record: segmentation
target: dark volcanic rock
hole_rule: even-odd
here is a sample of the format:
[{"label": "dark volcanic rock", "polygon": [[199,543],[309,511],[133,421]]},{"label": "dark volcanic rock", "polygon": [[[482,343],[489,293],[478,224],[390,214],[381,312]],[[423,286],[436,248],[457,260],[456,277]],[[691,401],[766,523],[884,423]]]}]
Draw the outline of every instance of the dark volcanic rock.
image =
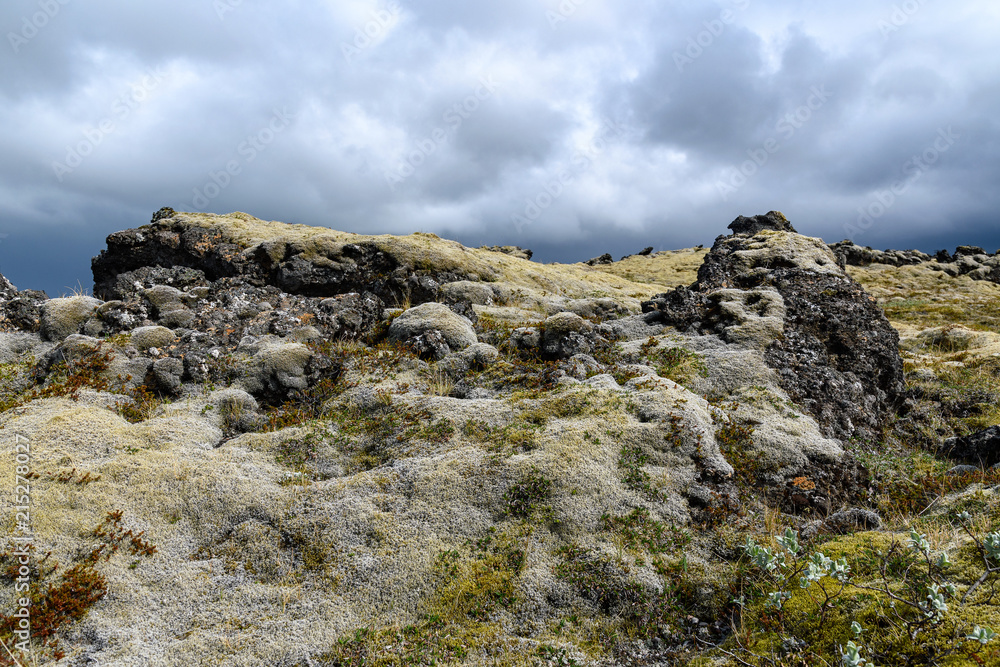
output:
[{"label": "dark volcanic rock", "polygon": [[627,255],[622,257],[621,259],[624,260],[634,256],[648,256],[652,254],[654,247],[650,246],[645,248],[639,252],[632,255]]},{"label": "dark volcanic rock", "polygon": [[967,246],[958,246],[955,253],[955,257],[981,255],[985,255],[986,251],[982,247],[965,245]]},{"label": "dark volcanic rock", "polygon": [[[842,266],[866,266],[876,263],[898,266],[915,265],[931,261],[931,256],[918,250],[889,250],[881,251],[866,247],[858,246],[848,239],[830,246],[840,261]],[[946,261],[951,261],[950,256]]]},{"label": "dark volcanic rock", "polygon": [[0,331],[15,330],[37,332],[40,326],[41,315],[40,304],[49,298],[44,291],[34,290],[26,290],[20,291],[2,275],[0,275]]},{"label": "dark volcanic rock", "polygon": [[735,234],[741,234],[754,235],[763,230],[796,232],[792,225],[782,213],[776,211],[772,211],[764,215],[759,215],[751,217],[739,216],[727,227]]},{"label": "dark volcanic rock", "polygon": [[408,343],[416,354],[426,359],[440,360],[451,354],[451,349],[447,342],[443,333],[437,330],[429,330],[408,340]]},{"label": "dark volcanic rock", "polygon": [[687,331],[692,327],[699,328],[702,319],[706,316],[709,303],[708,297],[702,292],[694,290],[688,287],[681,286],[670,292],[657,295],[650,300],[642,303],[641,307],[647,322],[666,322],[682,331]]},{"label": "dark volcanic rock", "polygon": [[1000,426],[996,425],[964,437],[955,437],[945,440],[941,448],[942,453],[955,460],[983,467],[988,467],[1000,462]]},{"label": "dark volcanic rock", "polygon": [[17,288],[4,276],[0,274],[0,300],[6,301],[16,296],[18,292]]},{"label": "dark volcanic rock", "polygon": [[152,283],[183,288],[235,277],[255,287],[271,285],[296,295],[324,297],[353,292],[371,292],[391,303],[409,299],[413,304],[435,300],[440,284],[462,280],[495,280],[494,268],[470,258],[450,256],[442,253],[424,255],[418,241],[349,235],[315,228],[264,222],[239,212],[225,216],[181,213],[162,208],[148,225],[111,234],[107,239],[107,249],[92,261],[96,293],[106,300],[126,298],[129,294]]},{"label": "dark volcanic rock", "polygon": [[904,391],[902,362],[898,350],[898,335],[885,318],[875,301],[860,285],[848,277],[818,276],[796,269],[777,270],[769,282],[782,294],[787,310],[784,338],[774,342],[765,352],[765,361],[779,372],[783,386],[793,399],[808,409],[830,434],[843,438],[855,436],[874,438]]},{"label": "dark volcanic rock", "polygon": [[[697,283],[657,296],[642,305],[648,321],[659,321],[681,329],[725,335],[731,326],[756,327],[765,333],[779,314],[782,318],[782,332],[772,339],[757,333],[757,340],[769,341],[763,351],[766,363],[778,373],[783,389],[815,416],[828,437],[874,439],[892,413],[904,390],[902,362],[898,352],[898,336],[871,296],[839,267],[836,258],[822,242],[795,234],[783,216],[770,215],[738,219],[729,227],[747,231],[719,237],[699,270]],[[747,308],[742,320],[732,320],[733,304],[737,302],[731,290],[744,291],[741,304]],[[768,302],[765,318],[753,312],[753,301]],[[773,290],[783,302],[782,309],[775,306]]]},{"label": "dark volcanic rock", "polygon": [[588,260],[584,263],[590,266],[601,265],[605,265],[614,263],[613,257],[608,253],[606,253],[598,257],[592,258]]},{"label": "dark volcanic rock", "polygon": [[203,271],[183,266],[171,267],[160,267],[141,267],[133,271],[127,271],[118,275],[108,293],[118,299],[136,294],[141,294],[146,290],[158,285],[170,286],[181,290],[199,286],[207,286],[209,283]]}]

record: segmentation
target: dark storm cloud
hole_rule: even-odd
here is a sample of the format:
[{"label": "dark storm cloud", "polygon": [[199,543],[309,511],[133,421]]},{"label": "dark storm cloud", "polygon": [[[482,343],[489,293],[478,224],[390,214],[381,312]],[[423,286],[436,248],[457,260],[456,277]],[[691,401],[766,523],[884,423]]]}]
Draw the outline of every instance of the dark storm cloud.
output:
[{"label": "dark storm cloud", "polygon": [[517,0],[507,3],[386,0],[268,3],[258,0],[181,0],[168,4],[91,0],[15,0],[0,7],[0,122],[0,259],[0,268],[18,284],[58,290],[89,279],[88,259],[109,232],[143,223],[160,205],[220,212],[244,210],[262,217],[372,233],[431,231],[473,242],[533,245],[545,259],[577,260],[600,254],[708,243],[734,216],[781,208],[803,233],[882,246],[945,245],[996,238],[1000,78],[993,44],[1000,12],[987,3],[877,2],[816,3],[743,0],[693,4],[595,0]]}]

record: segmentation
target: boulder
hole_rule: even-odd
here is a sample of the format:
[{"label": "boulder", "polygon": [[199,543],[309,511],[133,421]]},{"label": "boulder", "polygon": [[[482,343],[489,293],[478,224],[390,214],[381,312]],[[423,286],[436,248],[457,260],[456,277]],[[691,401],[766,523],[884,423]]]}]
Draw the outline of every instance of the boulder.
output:
[{"label": "boulder", "polygon": [[542,351],[547,356],[555,358],[568,358],[578,354],[588,354],[594,350],[593,334],[594,328],[592,324],[575,313],[567,312],[562,312],[547,318],[543,325]]},{"label": "boulder", "polygon": [[754,235],[763,230],[796,232],[792,225],[782,213],[776,211],[772,211],[766,214],[751,217],[741,216],[737,217],[728,227],[734,234],[749,235]]},{"label": "boulder", "polygon": [[461,350],[479,341],[469,320],[453,312],[448,306],[438,303],[425,303],[407,310],[393,320],[388,331],[389,338],[402,342],[407,342],[430,331],[439,331],[443,340],[449,347],[450,351]]},{"label": "boulder", "polygon": [[605,254],[588,260],[584,263],[590,266],[601,265],[608,265],[614,263],[613,257],[609,253],[605,253]]},{"label": "boulder", "polygon": [[985,468],[1000,462],[1000,425],[995,425],[967,436],[947,438],[942,444],[941,452],[952,459]]},{"label": "boulder", "polygon": [[842,510],[832,514],[825,519],[811,522],[802,530],[802,538],[811,539],[817,535],[830,533],[837,534],[846,534],[856,532],[878,530],[882,527],[882,518],[875,512],[867,509],[854,507]]},{"label": "boulder", "polygon": [[176,337],[174,333],[171,329],[160,326],[148,326],[135,328],[132,332],[131,337],[131,344],[142,353],[152,348],[164,348],[169,346],[175,341]]},{"label": "boulder", "polygon": [[144,295],[153,307],[152,312],[154,317],[160,321],[162,325],[170,327],[188,327],[195,318],[194,313],[186,304],[194,300],[193,296],[180,291],[176,288],[164,285],[158,285],[145,291]]},{"label": "boulder", "polygon": [[51,349],[43,355],[36,366],[36,372],[40,378],[45,377],[54,365],[60,362],[73,363],[100,349],[101,341],[95,338],[80,334],[71,334],[60,341],[58,345]]},{"label": "boulder", "polygon": [[307,376],[312,353],[307,346],[299,343],[289,343],[270,337],[262,341],[249,343],[241,347],[241,351],[253,353],[241,370],[241,380],[247,392],[270,401],[279,401],[285,399],[293,390],[303,391],[310,385]]},{"label": "boulder", "polygon": [[74,296],[70,297],[52,299],[41,304],[41,318],[39,331],[43,340],[58,342],[73,334],[78,333],[89,319],[95,315],[95,311],[103,302],[98,299],[87,296]]},{"label": "boulder", "polygon": [[167,357],[153,362],[152,368],[152,372],[157,388],[166,393],[171,394],[175,394],[179,393],[182,385],[181,379],[184,374],[184,365],[182,360],[174,357]]}]

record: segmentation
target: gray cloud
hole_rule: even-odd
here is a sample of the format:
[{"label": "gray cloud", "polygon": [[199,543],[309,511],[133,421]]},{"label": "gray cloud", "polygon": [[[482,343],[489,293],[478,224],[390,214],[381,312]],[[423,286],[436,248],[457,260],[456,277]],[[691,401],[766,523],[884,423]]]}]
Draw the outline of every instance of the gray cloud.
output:
[{"label": "gray cloud", "polygon": [[[1000,241],[996,216],[1000,119],[1000,73],[994,47],[1000,12],[988,3],[781,3],[741,0],[693,6],[625,0],[521,0],[500,4],[358,0],[275,4],[259,0],[179,1],[166,5],[108,0],[13,0],[0,7],[0,123],[0,261],[0,269],[19,285],[57,290],[89,279],[88,260],[108,232],[143,223],[160,205],[224,212],[241,209],[262,217],[372,233],[431,231],[473,243],[517,243],[537,248],[542,259],[577,260],[602,253],[709,243],[734,216],[781,208],[803,232],[838,241],[852,231],[861,244],[923,247]],[[955,139],[944,150],[934,148],[941,131]],[[877,212],[862,229],[857,223],[866,211]]]}]

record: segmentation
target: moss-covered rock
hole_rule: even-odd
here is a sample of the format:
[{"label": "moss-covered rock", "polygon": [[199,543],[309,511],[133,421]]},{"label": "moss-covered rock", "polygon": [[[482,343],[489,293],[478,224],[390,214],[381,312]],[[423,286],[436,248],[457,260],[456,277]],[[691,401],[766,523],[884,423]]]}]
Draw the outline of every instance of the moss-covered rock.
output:
[{"label": "moss-covered rock", "polygon": [[94,315],[95,309],[103,303],[101,300],[87,296],[75,296],[52,299],[43,303],[41,307],[41,314],[40,333],[43,340],[58,342],[70,335],[79,332],[84,324]]},{"label": "moss-covered rock", "polygon": [[393,320],[388,330],[388,335],[394,340],[404,342],[431,331],[439,331],[452,351],[462,350],[479,341],[470,322],[465,318],[456,314],[445,305],[436,303],[425,303],[407,310]]},{"label": "moss-covered rock", "polygon": [[131,331],[131,343],[139,350],[143,352],[147,351],[151,348],[166,348],[174,342],[176,337],[174,333],[171,329],[160,326],[149,326],[145,327],[138,327]]}]

